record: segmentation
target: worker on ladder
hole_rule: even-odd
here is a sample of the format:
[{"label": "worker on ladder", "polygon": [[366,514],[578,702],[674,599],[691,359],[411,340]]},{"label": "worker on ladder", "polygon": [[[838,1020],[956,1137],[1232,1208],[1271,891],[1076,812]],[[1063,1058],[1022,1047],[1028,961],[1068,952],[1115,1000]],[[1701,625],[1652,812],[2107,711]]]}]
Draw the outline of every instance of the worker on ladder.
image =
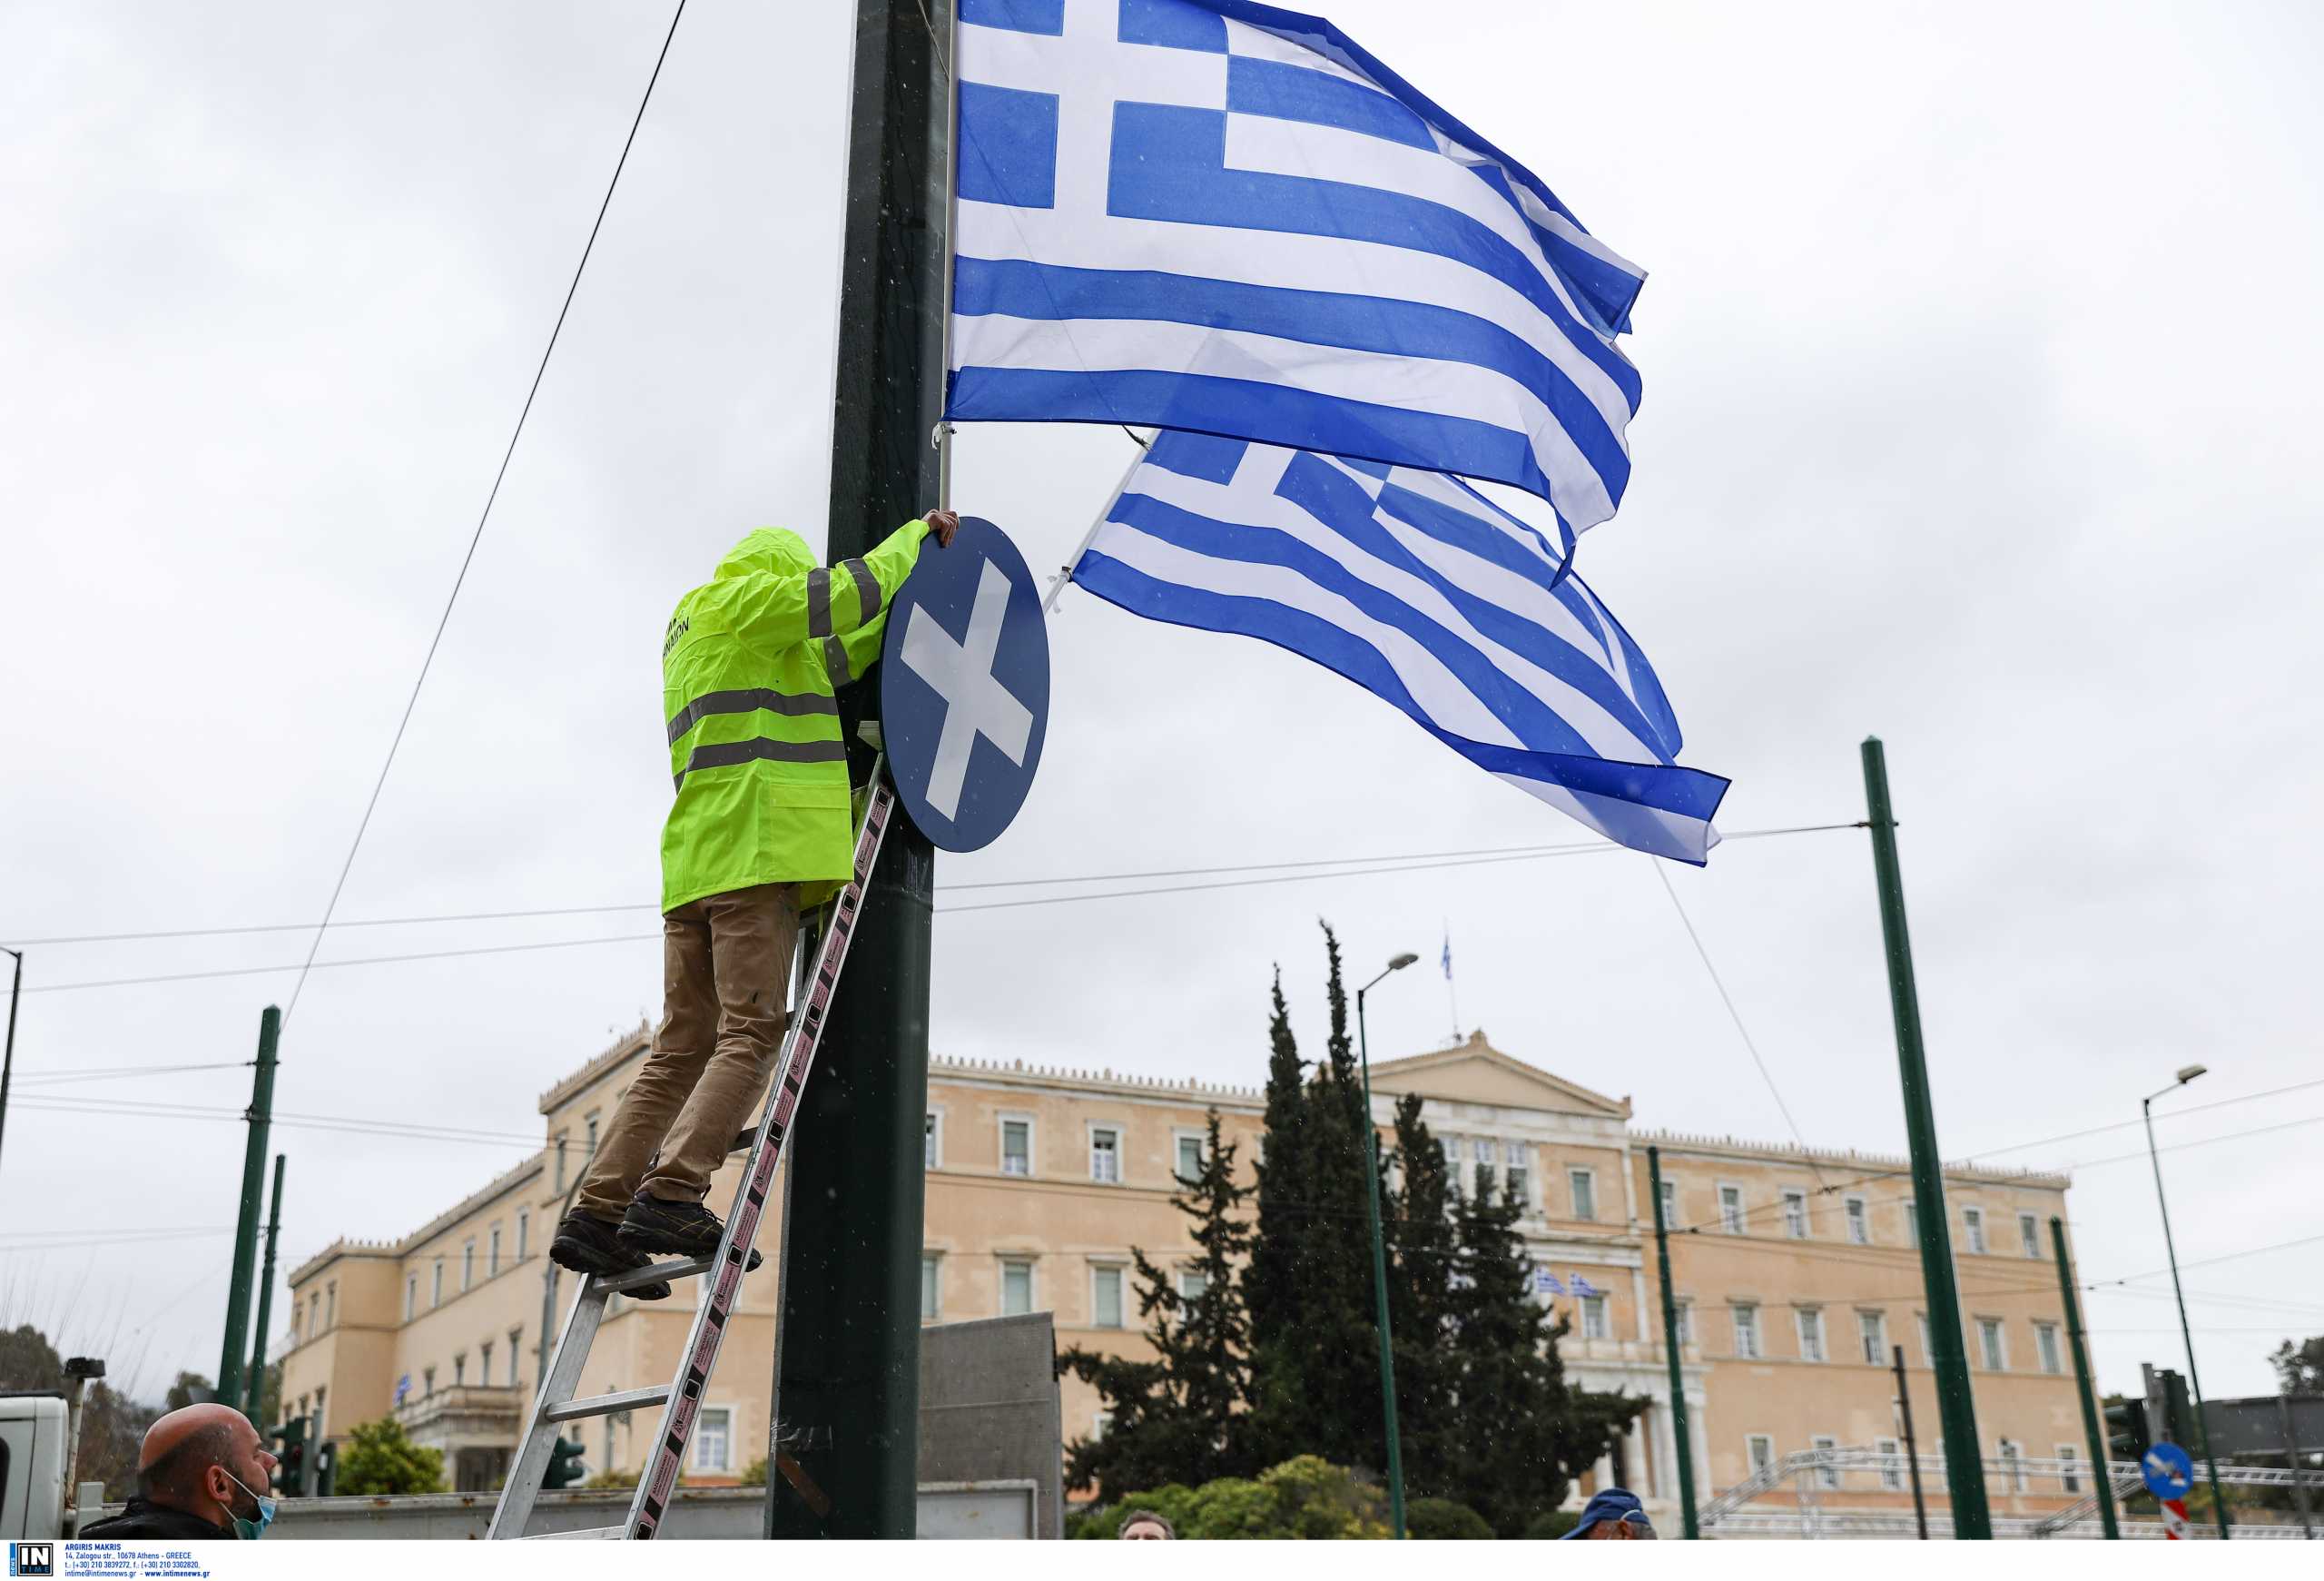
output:
[{"label": "worker on ladder", "polygon": [[[940,509],[901,528],[865,557],[823,569],[793,531],[752,531],[720,561],[713,579],[681,598],[665,631],[663,657],[666,732],[676,795],[662,835],[665,1009],[648,1057],[622,1099],[550,1247],[555,1262],[585,1274],[613,1276],[646,1265],[654,1252],[703,1259],[715,1252],[724,1227],[702,1201],[767,1083],[787,1023],[786,980],[802,912],[822,903],[850,877],[853,836],[851,792],[836,692],[878,658],[887,610],[929,535],[948,547],[959,519]],[[631,1291],[639,1299],[665,1299],[671,1287],[658,1282]]]}]

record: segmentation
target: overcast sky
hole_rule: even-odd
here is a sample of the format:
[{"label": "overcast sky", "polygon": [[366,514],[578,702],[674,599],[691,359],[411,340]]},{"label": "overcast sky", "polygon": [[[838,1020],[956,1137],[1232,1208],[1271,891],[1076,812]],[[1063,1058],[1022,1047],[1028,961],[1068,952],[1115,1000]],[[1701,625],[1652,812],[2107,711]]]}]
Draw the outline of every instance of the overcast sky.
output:
[{"label": "overcast sky", "polygon": [[[1646,383],[1628,500],[1584,545],[1583,571],[1657,664],[1698,766],[1731,776],[1730,832],[1861,818],[1860,738],[1888,741],[1942,1142],[1952,1157],[2132,1122],[2001,1158],[2077,1169],[2071,1203],[2084,1273],[2134,1281],[2088,1299],[2102,1385],[2180,1359],[2137,1112],[2188,1061],[2212,1071],[2168,1111],[2317,1079],[2319,513],[2319,14],[2306,6],[1601,6],[1336,0],[1335,22],[1544,178],[1598,235],[1651,272],[1629,345]],[[0,7],[0,929],[9,938],[311,921],[328,898],[668,21],[661,5],[11,5]],[[341,919],[629,904],[596,916],[334,932],[322,960],[574,938],[632,942],[314,973],[284,1039],[277,1110],[539,1135],[537,1096],[659,1003],[655,852],[668,796],[656,653],[669,607],[745,529],[779,523],[822,541],[850,7],[694,0],[343,901]],[[1638,1123],[1779,1141],[1788,1132],[1644,856],[1593,855],[940,917],[932,1028],[937,1052],[1255,1083],[1263,1073],[1266,983],[1279,961],[1302,1034],[1321,1043],[1320,914],[1364,969],[1405,948],[1427,963],[1374,994],[1382,1057],[1440,1045],[1454,1021],[1436,955],[1450,928],[1462,1031],[1636,1106]],[[1069,591],[1053,622],[1054,709],[1039,784],[1002,842],[939,866],[940,884],[1516,847],[1589,837],[1327,672],[1256,643],[1155,625]],[[0,1321],[35,1320],[154,1391],[175,1368],[215,1369],[249,1082],[243,1068],[45,1085],[74,1069],[242,1061],[293,973],[61,992],[70,983],[298,962],[307,936],[32,946],[0,1187]],[[1900,1151],[1904,1132],[1867,843],[1853,831],[1735,842],[1671,877],[1807,1139]],[[2169,1121],[2166,1144],[2281,1128],[2163,1156],[2189,1263],[2324,1233],[2324,1087]],[[524,1155],[521,1143],[360,1136],[287,1124],[286,1268],[337,1236],[400,1237]],[[1035,426],[962,434],[953,490],[1048,569],[1075,545],[1130,454],[1118,431]],[[2215,1396],[2271,1390],[2266,1351],[2324,1327],[2324,1247],[2313,1243],[2189,1271],[2203,1382]],[[47,1110],[64,1095],[222,1112],[174,1118]],[[144,1245],[78,1236],[183,1230]]]}]

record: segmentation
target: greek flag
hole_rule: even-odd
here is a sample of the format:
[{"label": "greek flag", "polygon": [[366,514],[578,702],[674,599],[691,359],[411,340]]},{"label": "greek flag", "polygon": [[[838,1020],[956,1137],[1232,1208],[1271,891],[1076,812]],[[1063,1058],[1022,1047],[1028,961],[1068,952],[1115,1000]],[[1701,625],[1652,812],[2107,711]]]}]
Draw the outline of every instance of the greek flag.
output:
[{"label": "greek flag", "polygon": [[1566,1294],[1565,1287],[1551,1270],[1541,1270],[1535,1273],[1534,1285],[1535,1293],[1555,1296]]},{"label": "greek flag", "polygon": [[1644,275],[1590,235],[1541,179],[1451,116],[1324,20],[1239,0],[960,0],[955,250],[948,413],[952,420],[1098,420],[1212,433],[1502,481],[1547,499],[1568,537],[1613,516],[1630,473],[1625,430],[1641,398],[1639,375],[1615,346]]},{"label": "greek flag", "polygon": [[1700,865],[1717,837],[1710,822],[1728,781],[1675,763],[1681,735],[1660,687],[1639,647],[1539,532],[1455,478],[1201,435],[1163,432],[1133,468],[1075,564],[1071,579],[1097,595],[1148,618],[1263,638],[1324,665],[1393,705],[1450,748],[1603,835],[1634,849]]},{"label": "greek flag", "polygon": [[1574,1295],[1583,1297],[1592,1297],[1600,1293],[1580,1274],[1574,1274],[1571,1280],[1571,1290]]}]

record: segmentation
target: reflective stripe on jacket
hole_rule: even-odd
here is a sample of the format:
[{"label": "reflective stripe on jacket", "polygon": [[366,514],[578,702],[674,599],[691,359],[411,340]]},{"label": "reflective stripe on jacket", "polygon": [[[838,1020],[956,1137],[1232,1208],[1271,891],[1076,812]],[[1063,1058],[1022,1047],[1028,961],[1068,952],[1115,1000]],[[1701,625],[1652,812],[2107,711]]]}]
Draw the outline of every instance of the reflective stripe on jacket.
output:
[{"label": "reflective stripe on jacket", "polygon": [[878,657],[888,607],[916,561],[927,526],[914,519],[862,558],[820,568],[797,534],[781,529],[753,530],[721,560],[713,580],[685,594],[670,619],[664,647],[665,716],[675,798],[662,834],[664,913],[703,896],[769,883],[801,883],[803,904],[814,904],[848,876],[854,831],[835,688],[859,677]]}]

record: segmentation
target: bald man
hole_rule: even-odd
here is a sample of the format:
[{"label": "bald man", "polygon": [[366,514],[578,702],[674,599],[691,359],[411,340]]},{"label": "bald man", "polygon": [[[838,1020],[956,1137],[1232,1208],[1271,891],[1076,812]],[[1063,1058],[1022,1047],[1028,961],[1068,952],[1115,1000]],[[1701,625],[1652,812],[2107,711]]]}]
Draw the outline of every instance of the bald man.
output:
[{"label": "bald man", "polygon": [[94,1523],[77,1534],[83,1538],[133,1540],[234,1539],[259,1537],[273,1517],[272,1476],[279,1463],[252,1425],[238,1412],[222,1404],[195,1404],[166,1414],[155,1421],[143,1438],[137,1474],[138,1489],[121,1516]]}]

